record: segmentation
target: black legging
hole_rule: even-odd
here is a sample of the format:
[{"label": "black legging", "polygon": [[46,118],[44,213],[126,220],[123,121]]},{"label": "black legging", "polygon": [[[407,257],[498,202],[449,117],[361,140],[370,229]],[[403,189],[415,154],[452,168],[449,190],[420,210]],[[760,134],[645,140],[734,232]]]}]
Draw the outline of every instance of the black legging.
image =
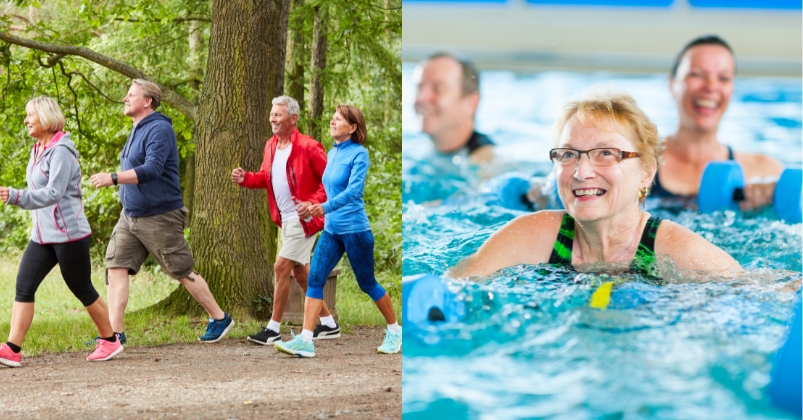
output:
[{"label": "black legging", "polygon": [[91,282],[91,266],[89,250],[92,238],[87,237],[81,240],[67,243],[41,244],[31,241],[26,248],[22,257],[16,281],[16,294],[15,301],[23,303],[33,303],[35,294],[39,286],[55,265],[59,265],[63,278],[69,289],[81,302],[85,307],[93,304],[100,297]]}]

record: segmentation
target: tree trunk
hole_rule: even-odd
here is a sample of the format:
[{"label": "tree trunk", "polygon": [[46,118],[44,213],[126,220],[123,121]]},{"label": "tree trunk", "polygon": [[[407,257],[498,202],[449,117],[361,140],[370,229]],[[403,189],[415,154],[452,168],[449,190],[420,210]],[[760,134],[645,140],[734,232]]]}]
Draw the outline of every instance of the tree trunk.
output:
[{"label": "tree trunk", "polygon": [[[269,116],[271,98],[280,94],[283,86],[287,22],[290,0],[219,0],[214,2],[206,77],[200,94],[194,136],[196,143],[195,165],[196,181],[190,243],[196,263],[195,269],[206,279],[214,296],[222,308],[239,317],[253,315],[253,306],[261,297],[272,298],[272,269],[276,251],[276,230],[269,218],[265,191],[249,191],[232,184],[230,178],[231,169],[240,166],[249,171],[258,171],[262,160],[264,146],[270,135]],[[163,308],[178,313],[201,313],[200,307],[182,287],[158,304]]]},{"label": "tree trunk", "polygon": [[315,7],[313,36],[312,57],[312,69],[310,93],[310,119],[308,122],[308,132],[310,136],[320,140],[321,133],[321,117],[323,113],[324,94],[322,80],[323,72],[326,66],[327,33],[326,28],[326,12],[325,5]]},{"label": "tree trunk", "polygon": [[[287,46],[287,58],[286,69],[288,77],[286,81],[286,94],[292,97],[298,101],[301,111],[301,115],[305,115],[305,102],[304,98],[305,88],[304,77],[305,59],[307,56],[307,49],[303,29],[303,19],[295,19],[290,22],[290,27]],[[302,8],[304,4],[304,0],[293,0],[293,10],[297,10]],[[301,121],[299,121],[299,126],[303,126]]]},{"label": "tree trunk", "polygon": [[[189,36],[189,58],[190,72],[189,70],[190,85],[193,91],[197,91],[200,87],[200,82],[202,73],[200,66],[200,55],[203,48],[203,39],[201,31],[201,24],[197,21],[191,21],[190,26],[191,32]],[[188,223],[191,223],[193,212],[193,203],[195,183],[195,158],[193,154],[188,155],[184,162],[185,166],[184,171],[184,186],[183,195],[185,206],[189,209]]]}]

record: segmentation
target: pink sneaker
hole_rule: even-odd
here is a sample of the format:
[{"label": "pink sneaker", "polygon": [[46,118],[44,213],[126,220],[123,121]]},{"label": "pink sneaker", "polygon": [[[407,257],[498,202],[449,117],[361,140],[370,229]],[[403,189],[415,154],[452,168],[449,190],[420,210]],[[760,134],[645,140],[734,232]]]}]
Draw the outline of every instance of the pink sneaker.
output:
[{"label": "pink sneaker", "polygon": [[0,364],[2,364],[11,367],[17,367],[21,366],[21,353],[14,353],[5,343],[0,345]]},{"label": "pink sneaker", "polygon": [[120,342],[119,338],[113,343],[100,338],[96,340],[96,348],[94,352],[87,357],[87,361],[104,361],[109,360],[124,350]]}]

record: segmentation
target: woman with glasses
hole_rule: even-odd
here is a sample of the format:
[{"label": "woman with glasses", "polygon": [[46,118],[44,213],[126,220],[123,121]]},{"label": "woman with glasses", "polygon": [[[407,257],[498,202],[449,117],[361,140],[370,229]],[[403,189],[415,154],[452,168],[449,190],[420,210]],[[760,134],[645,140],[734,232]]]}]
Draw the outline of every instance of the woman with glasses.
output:
[{"label": "woman with glasses", "polygon": [[516,218],[491,236],[480,248],[476,254],[460,264],[449,274],[454,277],[486,276],[499,269],[520,264],[546,263],[568,265],[580,270],[628,271],[661,278],[673,264],[656,264],[656,255],[668,255],[677,269],[710,272],[726,275],[742,272],[741,267],[730,255],[684,227],[651,215],[642,209],[657,169],[662,146],[655,126],[628,94],[592,93],[586,99],[568,103],[555,125],[555,149],[550,150],[550,158],[554,163],[559,195],[566,211],[541,211]]},{"label": "woman with glasses", "polygon": [[738,153],[719,141],[717,134],[720,122],[734,91],[734,78],[736,70],[735,58],[729,45],[721,38],[710,35],[696,38],[685,45],[677,57],[671,70],[669,83],[670,91],[676,102],[679,114],[679,125],[676,132],[665,139],[666,147],[662,154],[663,165],[656,175],[653,197],[679,199],[696,198],[702,175],[706,165],[712,161],[734,160],[742,166],[747,182],[745,189],[745,201],[740,202],[742,209],[746,210],[771,204],[776,180],[784,168],[780,162],[762,154]]}]

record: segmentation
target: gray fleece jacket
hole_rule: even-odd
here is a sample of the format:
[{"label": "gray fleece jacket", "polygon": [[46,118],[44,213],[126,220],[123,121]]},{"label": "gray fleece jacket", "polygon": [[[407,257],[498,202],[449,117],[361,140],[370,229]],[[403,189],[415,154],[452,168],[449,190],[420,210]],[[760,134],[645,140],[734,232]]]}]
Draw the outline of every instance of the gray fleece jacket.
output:
[{"label": "gray fleece jacket", "polygon": [[40,244],[73,242],[91,235],[89,224],[84,213],[81,198],[81,171],[78,159],[79,154],[68,133],[58,132],[42,153],[39,159],[35,159],[39,143],[34,145],[27,168],[26,175],[28,190],[19,190],[9,187],[9,197],[7,204],[14,205],[27,210],[32,210],[33,223],[31,240]]}]

